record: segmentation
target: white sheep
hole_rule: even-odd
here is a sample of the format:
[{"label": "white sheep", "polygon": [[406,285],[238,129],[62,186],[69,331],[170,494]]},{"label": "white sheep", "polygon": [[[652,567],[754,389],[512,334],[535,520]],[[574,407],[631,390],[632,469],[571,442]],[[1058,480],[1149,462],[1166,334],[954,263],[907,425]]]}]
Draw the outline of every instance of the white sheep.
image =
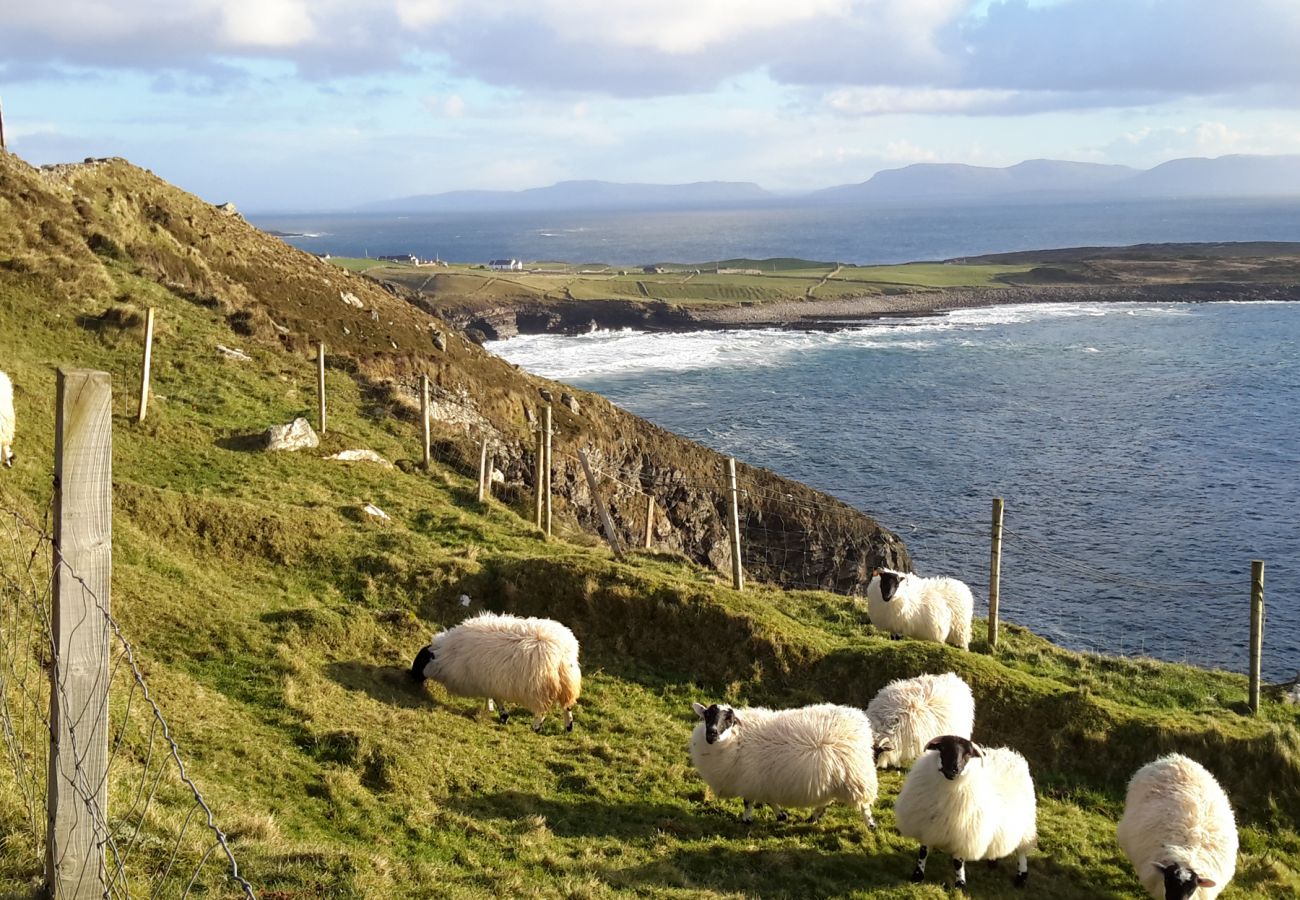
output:
[{"label": "white sheep", "polygon": [[814,807],[809,821],[818,821],[831,803],[837,800],[856,806],[870,829],[877,827],[870,809],[877,795],[877,777],[873,761],[873,746],[870,721],[861,710],[828,704],[779,711],[757,707],[735,710],[731,706],[691,704],[700,721],[693,731],[689,747],[692,762],[713,792],[721,798],[740,797],[744,800],[743,822],[751,823],[755,803],[768,803],[775,809],[778,822],[788,818],[782,807]]},{"label": "white sheep", "polygon": [[939,675],[925,674],[913,678],[889,682],[870,702],[866,710],[872,726],[875,743],[875,760],[878,768],[906,766],[922,754],[930,740],[945,735],[955,735],[969,739],[972,734],[975,713],[973,694],[968,684],[953,672]]},{"label": "white sheep", "polygon": [[924,577],[882,568],[874,572],[867,589],[868,611],[872,624],[896,637],[907,636],[948,644],[969,650],[973,609],[973,598],[969,587],[958,579],[945,577]]},{"label": "white sheep", "polygon": [[1234,817],[1227,796],[1214,777],[1200,764],[1180,754],[1170,754],[1139,768],[1128,786],[1125,809],[1117,831],[1119,845],[1135,868],[1141,885],[1157,900],[1211,900],[1219,895],[1235,874],[1238,838]]},{"label": "white sheep", "polygon": [[[548,711],[554,704],[563,709],[567,731],[573,730],[573,708],[582,690],[578,642],[569,628],[552,620],[484,612],[434,636],[429,645],[421,649],[412,664],[410,675],[421,682],[428,677],[440,682],[452,695],[485,698],[488,711],[509,702],[525,707],[534,713],[533,731],[539,732]],[[503,725],[508,721],[508,713],[503,707],[498,718]]]},{"label": "white sheep", "polygon": [[1016,852],[1018,865],[1015,884],[1022,887],[1028,879],[1027,852],[1036,845],[1036,797],[1027,762],[1021,755],[1007,748],[985,749],[962,737],[947,735],[931,740],[910,771],[895,804],[896,823],[900,833],[921,843],[912,881],[923,881],[928,853],[931,847],[951,853],[957,888],[965,887],[965,862],[972,860],[997,860]]},{"label": "white sheep", "polygon": [[15,436],[15,415],[13,401],[13,387],[9,376],[0,370],[0,463],[7,467],[12,467],[15,456],[12,447]]}]

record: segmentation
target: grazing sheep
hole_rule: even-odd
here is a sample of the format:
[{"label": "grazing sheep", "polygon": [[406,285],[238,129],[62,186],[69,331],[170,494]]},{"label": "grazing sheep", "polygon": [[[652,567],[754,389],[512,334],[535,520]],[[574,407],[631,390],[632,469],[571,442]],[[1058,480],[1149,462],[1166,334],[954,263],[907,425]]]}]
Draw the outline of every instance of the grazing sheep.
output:
[{"label": "grazing sheep", "polygon": [[974,719],[974,699],[969,685],[953,672],[940,675],[925,674],[914,678],[889,682],[868,704],[866,711],[871,722],[875,741],[875,761],[878,768],[901,767],[909,764],[923,753],[927,744],[933,739],[945,735],[955,735],[969,739],[972,734]]},{"label": "grazing sheep", "polygon": [[1129,783],[1124,814],[1118,826],[1118,843],[1136,870],[1141,885],[1157,900],[1211,900],[1219,895],[1235,874],[1238,837],[1232,809],[1222,787],[1202,765],[1184,756],[1171,753],[1140,768]]},{"label": "grazing sheep", "polygon": [[[579,645],[570,629],[550,619],[516,617],[485,612],[434,636],[430,644],[420,650],[412,664],[411,674],[416,680],[435,679],[454,695],[486,698],[486,709],[495,710],[494,699],[498,704],[511,703],[522,705],[534,713],[533,731],[539,732],[548,710],[555,704],[564,710],[566,732],[573,729],[572,709],[581,691],[581,674],[578,661]],[[509,715],[503,708],[498,719],[505,725]]]},{"label": "grazing sheep", "polygon": [[1028,879],[1027,852],[1036,845],[1036,799],[1028,765],[1021,755],[1007,748],[984,749],[965,738],[948,734],[931,740],[912,768],[895,804],[896,823],[901,834],[919,840],[921,845],[912,878],[915,883],[923,880],[929,848],[933,847],[952,854],[956,887],[965,887],[965,863],[969,860],[997,860],[1016,852],[1018,863],[1015,885],[1023,886]]},{"label": "grazing sheep", "polygon": [[872,757],[871,721],[858,709],[828,704],[778,711],[755,707],[737,711],[729,706],[691,704],[699,719],[690,741],[691,760],[709,787],[721,798],[740,797],[744,800],[743,822],[751,822],[755,803],[771,803],[780,822],[788,818],[782,807],[814,807],[809,821],[819,821],[829,804],[837,800],[856,806],[870,829],[876,828],[871,808],[877,794],[877,778]]},{"label": "grazing sheep", "polygon": [[891,633],[894,637],[907,636],[948,644],[969,650],[973,599],[970,588],[958,579],[943,577],[928,578],[882,568],[874,572],[867,589],[869,615],[873,625]]},{"label": "grazing sheep", "polygon": [[12,447],[15,436],[15,415],[13,403],[13,387],[9,376],[0,370],[0,463],[7,467],[12,467],[15,456]]}]

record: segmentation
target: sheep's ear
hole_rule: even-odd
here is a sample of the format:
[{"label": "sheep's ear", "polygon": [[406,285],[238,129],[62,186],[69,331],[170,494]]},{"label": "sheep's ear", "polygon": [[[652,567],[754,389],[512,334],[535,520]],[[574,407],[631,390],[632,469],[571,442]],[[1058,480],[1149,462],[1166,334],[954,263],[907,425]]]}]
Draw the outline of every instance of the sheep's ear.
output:
[{"label": "sheep's ear", "polygon": [[970,743],[971,750],[970,757],[977,758],[984,758],[984,753],[981,747],[973,742]]},{"label": "sheep's ear", "polygon": [[1216,887],[1216,882],[1211,879],[1203,877],[1198,877],[1197,881],[1198,887]]},{"label": "sheep's ear", "polygon": [[937,750],[941,747],[943,739],[942,737],[936,737],[927,744],[925,748],[926,751],[933,750]]},{"label": "sheep's ear", "polygon": [[707,708],[698,702],[692,702],[692,708],[697,717],[704,720]]}]

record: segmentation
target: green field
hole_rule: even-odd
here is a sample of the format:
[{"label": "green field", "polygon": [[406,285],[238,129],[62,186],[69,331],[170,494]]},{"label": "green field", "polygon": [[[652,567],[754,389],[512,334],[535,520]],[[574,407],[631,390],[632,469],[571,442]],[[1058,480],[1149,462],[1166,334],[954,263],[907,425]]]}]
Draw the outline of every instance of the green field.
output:
[{"label": "green field", "polygon": [[[998,656],[881,636],[849,597],[754,586],[739,594],[716,574],[673,555],[637,552],[618,563],[563,505],[550,540],[527,522],[528,504],[477,503],[470,467],[448,451],[429,473],[328,461],[322,455],[360,446],[405,463],[419,458],[418,428],[361,364],[392,342],[407,347],[398,303],[373,285],[348,283],[391,329],[374,338],[331,325],[330,428],[319,451],[274,456],[253,450],[248,436],[315,408],[311,349],[269,325],[243,330],[256,309],[282,327],[290,309],[329,323],[352,308],[339,301],[340,274],[255,236],[201,204],[126,168],[78,181],[85,213],[0,156],[14,190],[0,197],[0,358],[17,385],[18,465],[0,473],[0,504],[40,521],[52,488],[54,366],[98,367],[114,374],[114,605],[193,774],[247,875],[266,897],[762,897],[947,897],[942,859],[924,886],[907,882],[916,847],[893,830],[892,804],[903,776],[885,775],[873,834],[847,809],[835,807],[821,823],[737,822],[740,802],[712,799],[686,757],[693,700],[792,705],[825,700],[862,705],[892,677],[954,669],[977,693],[977,739],[1017,747],[1032,761],[1040,805],[1040,843],[1026,891],[1011,889],[1011,868],[971,867],[971,894],[978,897],[1130,898],[1140,889],[1113,838],[1127,776],[1155,754],[1176,748],[1196,756],[1220,776],[1243,824],[1238,874],[1224,900],[1300,897],[1300,710],[1269,703],[1259,719],[1244,715],[1245,678],[1191,667],[1069,653],[1012,626]],[[462,592],[479,608],[555,616],[581,638],[585,688],[572,735],[552,719],[538,736],[520,719],[500,727],[477,704],[407,680],[409,661],[433,631],[463,618]],[[32,897],[40,877],[40,850],[26,832],[22,793],[0,766],[0,893]],[[153,405],[145,423],[135,424],[132,389],[139,367],[139,311],[158,309]],[[496,371],[478,349],[455,341],[436,371],[448,384]],[[182,807],[164,791],[145,830],[159,835]],[[374,526],[357,512],[368,501],[388,512],[392,523]],[[253,362],[229,362],[213,351],[217,343],[245,348]],[[233,896],[228,884],[207,877],[202,896]],[[235,247],[261,262],[256,273],[236,267]],[[192,226],[193,255],[175,237]],[[142,872],[158,858],[156,847],[137,860]]]}]

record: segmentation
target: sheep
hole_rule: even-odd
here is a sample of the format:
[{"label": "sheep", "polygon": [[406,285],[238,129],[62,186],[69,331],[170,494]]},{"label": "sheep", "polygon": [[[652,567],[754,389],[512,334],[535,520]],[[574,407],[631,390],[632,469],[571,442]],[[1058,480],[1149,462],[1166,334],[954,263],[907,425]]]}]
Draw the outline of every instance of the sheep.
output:
[{"label": "sheep", "polygon": [[883,568],[875,570],[867,588],[868,610],[872,624],[896,637],[908,636],[969,649],[973,608],[973,598],[969,587],[958,579],[943,577],[924,578],[913,574]]},{"label": "sheep", "polygon": [[1239,837],[1228,798],[1216,779],[1202,765],[1180,754],[1169,754],[1142,767],[1135,773],[1128,788],[1124,813],[1117,827],[1118,843],[1134,867],[1141,885],[1157,900],[1213,900],[1234,877]]},{"label": "sheep", "polygon": [[877,778],[872,756],[871,722],[861,710],[829,704],[779,711],[757,707],[735,710],[731,706],[691,704],[699,720],[688,745],[692,762],[712,791],[721,798],[740,797],[744,800],[743,823],[751,823],[755,803],[772,804],[779,822],[789,818],[782,807],[814,807],[809,822],[818,822],[830,804],[837,800],[856,806],[870,829],[877,828],[871,809],[877,794]]},{"label": "sheep", "polygon": [[1027,852],[1036,846],[1036,797],[1027,762],[1021,755],[1007,748],[983,749],[962,736],[946,735],[931,740],[913,766],[895,803],[896,824],[901,834],[919,840],[921,845],[911,881],[923,881],[929,848],[933,847],[951,854],[958,889],[966,886],[965,863],[969,860],[997,860],[1016,852],[1018,864],[1014,884],[1021,888],[1028,879]]},{"label": "sheep", "polygon": [[[534,713],[533,730],[539,733],[548,710],[555,704],[563,709],[566,732],[573,729],[573,708],[580,695],[579,643],[568,628],[554,620],[484,612],[432,637],[430,644],[420,650],[411,666],[411,676],[421,683],[428,677],[440,682],[452,695],[485,698],[489,712],[508,702],[523,706]],[[508,712],[502,707],[498,719],[503,726],[508,720]]]},{"label": "sheep", "polygon": [[13,387],[9,376],[4,372],[0,370],[0,463],[7,467],[12,467],[15,457],[12,447],[15,436],[15,415],[13,401]]},{"label": "sheep", "polygon": [[891,681],[868,704],[866,714],[871,721],[874,738],[875,761],[878,768],[901,767],[909,764],[923,753],[928,741],[943,735],[955,735],[969,739],[972,734],[974,719],[974,699],[969,685],[953,672],[940,675],[924,674],[911,679]]}]

